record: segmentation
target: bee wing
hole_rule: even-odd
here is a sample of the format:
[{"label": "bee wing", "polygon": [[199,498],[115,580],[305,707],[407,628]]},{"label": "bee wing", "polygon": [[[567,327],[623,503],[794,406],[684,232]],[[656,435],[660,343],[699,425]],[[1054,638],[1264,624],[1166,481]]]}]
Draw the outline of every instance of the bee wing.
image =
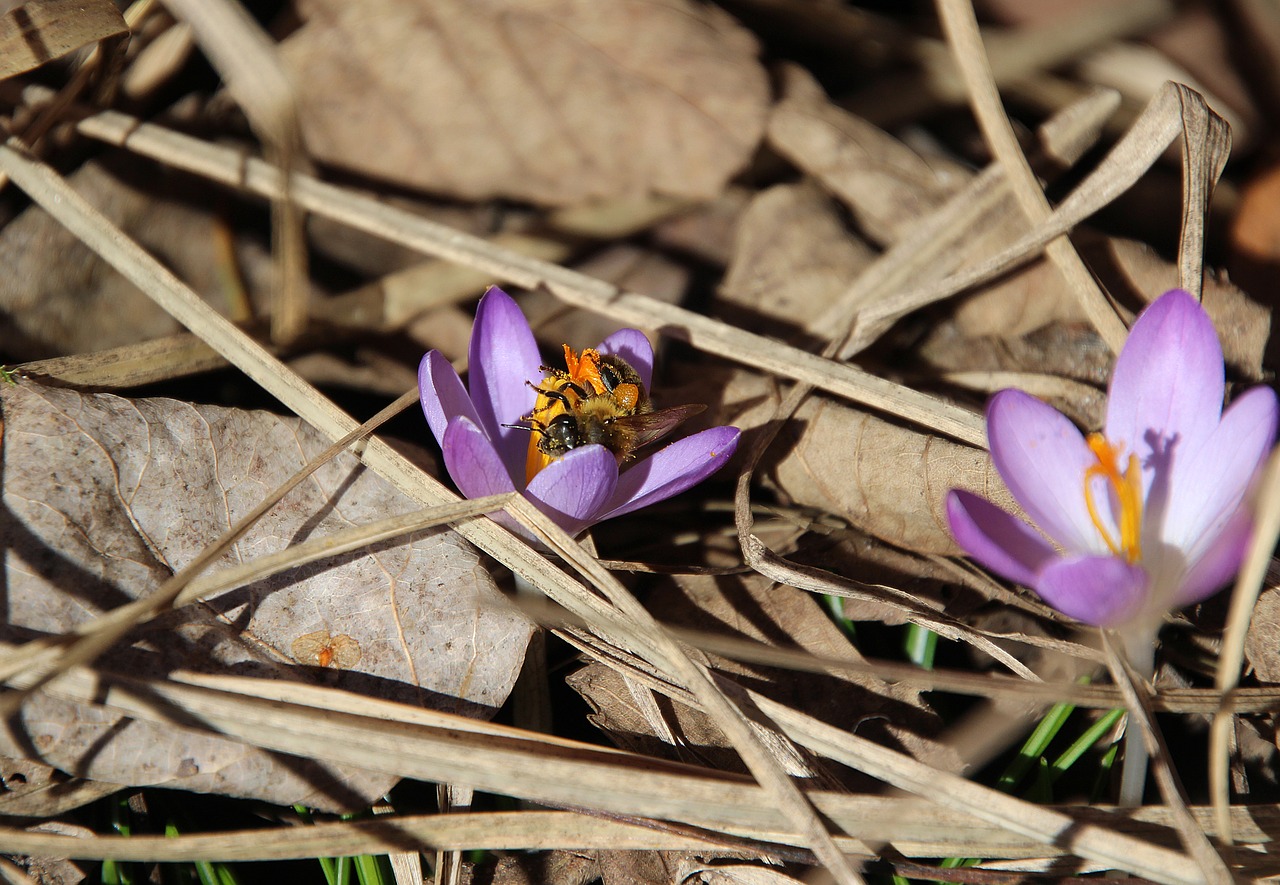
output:
[{"label": "bee wing", "polygon": [[624,429],[632,435],[633,448],[639,448],[664,436],[686,420],[704,411],[707,407],[702,404],[688,404],[651,412],[627,416],[615,419],[614,425]]}]

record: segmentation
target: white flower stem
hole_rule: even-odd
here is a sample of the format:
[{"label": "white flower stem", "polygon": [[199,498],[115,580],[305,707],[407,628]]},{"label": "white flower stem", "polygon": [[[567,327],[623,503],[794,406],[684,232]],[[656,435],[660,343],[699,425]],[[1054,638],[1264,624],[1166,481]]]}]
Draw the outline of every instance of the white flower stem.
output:
[{"label": "white flower stem", "polygon": [[[1118,801],[1120,807],[1138,807],[1142,805],[1149,764],[1149,755],[1141,728],[1132,719],[1131,713],[1124,736],[1124,755]],[[1140,678],[1147,680],[1153,679],[1156,638],[1156,629],[1139,628],[1122,634],[1123,652],[1131,666]]]}]

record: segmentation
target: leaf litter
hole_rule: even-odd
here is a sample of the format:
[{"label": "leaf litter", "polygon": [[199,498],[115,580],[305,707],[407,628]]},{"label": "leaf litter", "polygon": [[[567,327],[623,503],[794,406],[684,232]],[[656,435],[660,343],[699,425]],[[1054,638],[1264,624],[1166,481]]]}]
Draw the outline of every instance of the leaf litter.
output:
[{"label": "leaf litter", "polygon": [[[273,49],[231,63],[222,53],[230,34],[260,34],[251,21],[177,5],[274,158],[297,170],[288,114],[294,113],[312,156],[365,190],[409,189],[476,204],[465,233],[301,172],[286,191],[259,161],[145,121],[86,110],[73,123],[80,134],[200,175],[275,201],[277,236],[295,206],[490,278],[542,290],[539,332],[549,350],[628,324],[693,345],[669,354],[658,403],[709,402],[702,424],[734,421],[756,443],[739,486],[740,555],[761,574],[644,579],[650,607],[675,621],[890,673],[892,665],[860,651],[864,632],[910,620],[967,643],[979,668],[997,661],[1043,689],[1021,716],[1066,695],[1063,672],[1039,650],[1096,663],[1099,654],[1032,600],[940,558],[956,554],[939,507],[946,490],[959,485],[1001,499],[972,407],[1010,380],[1049,399],[1089,428],[1099,425],[1111,348],[1040,246],[1067,231],[1123,319],[1171,285],[1198,286],[1203,181],[1213,177],[1213,124],[1187,92],[1160,92],[1112,155],[1068,171],[1104,132],[1103,104],[1085,88],[1102,66],[1081,66],[1067,89],[1026,66],[1011,94],[1059,112],[1025,148],[1039,173],[1072,189],[1052,214],[1026,221],[1006,145],[987,169],[951,120],[922,120],[930,132],[882,132],[825,94],[831,79],[795,60],[775,68],[774,96],[764,73],[776,47],[742,4],[498,2],[425,8],[385,0],[368,9],[317,1],[298,3],[278,58],[294,78],[297,103],[245,84],[254,64],[274,66]],[[915,684],[833,670],[821,677],[673,646],[617,583],[554,533],[541,535],[611,602],[605,603],[535,551],[481,521],[298,566],[155,618],[95,661],[93,673],[126,691],[101,699],[61,681],[28,698],[21,712],[40,738],[57,732],[56,767],[110,784],[163,784],[335,808],[369,802],[403,773],[564,802],[564,771],[529,762],[504,778],[493,774],[476,724],[457,752],[428,742],[428,719],[382,699],[479,714],[503,702],[523,654],[526,623],[494,609],[494,578],[463,537],[575,612],[588,627],[560,629],[592,661],[570,678],[606,732],[640,755],[616,755],[624,786],[664,755],[694,763],[699,776],[746,769],[768,789],[723,821],[655,801],[646,811],[669,822],[757,834],[762,844],[672,852],[661,857],[606,850],[566,877],[649,882],[681,869],[707,880],[793,879],[743,858],[797,857],[764,841],[804,845],[845,882],[858,877],[838,852],[880,857],[878,842],[834,812],[824,786],[861,793],[872,775],[984,822],[966,845],[928,848],[902,804],[888,841],[923,856],[1027,857],[1010,848],[1015,833],[1042,856],[1065,852],[1161,881],[1195,881],[1215,866],[1125,835],[1104,810],[1098,827],[943,777],[969,757]],[[0,165],[55,220],[310,424],[234,408],[76,392],[27,379],[4,396],[9,630],[57,635],[157,588],[351,423],[314,389],[188,297],[208,255],[166,277],[67,192],[57,175],[6,147]],[[358,456],[335,459],[221,556],[243,563],[448,495],[420,467],[373,438]],[[1190,148],[1183,239],[1162,249],[1080,225],[1095,209],[1116,201],[1184,130]],[[692,201],[688,208],[601,248],[562,240],[551,253],[510,248],[551,218],[539,209],[651,195]],[[1203,292],[1236,379],[1265,378],[1269,308],[1216,274],[1206,275]],[[669,526],[639,517],[601,535],[611,556],[637,541],[686,562],[714,549],[715,491]],[[377,330],[397,360],[396,326],[414,313],[413,292],[336,303],[323,316],[351,341]],[[69,333],[83,334],[56,288],[35,296],[20,281],[58,267],[49,246],[25,250],[12,220],[0,233],[0,250],[40,264],[10,281],[16,303],[63,309]],[[887,40],[904,61],[934,42],[845,7],[823,11],[839,40]],[[1232,784],[1267,801],[1258,769],[1275,737],[1271,717],[1235,718],[1247,755]],[[416,335],[457,356],[466,316],[425,290]],[[238,727],[233,711],[269,686],[264,676],[296,686],[280,703],[294,727]],[[155,718],[128,693],[142,686],[221,722],[222,737]],[[583,766],[574,806],[637,813],[607,776]],[[1257,617],[1242,650],[1265,694],[1275,636]],[[1197,827],[1259,839],[1237,805],[1213,822],[1200,811],[1177,824],[1192,844]],[[388,354],[357,355],[351,382],[386,393]],[[77,429],[30,430],[24,397],[77,417]],[[805,593],[840,594],[859,640],[852,644]],[[336,244],[365,277],[403,272],[365,246]],[[1019,31],[991,42],[999,77],[1012,78]],[[78,258],[69,269],[102,305],[140,296],[125,288],[97,292]],[[1152,6],[1110,26],[1120,35],[1168,15]],[[1271,872],[1265,858],[1226,853],[1238,873]],[[559,739],[509,733],[552,756]],[[854,837],[830,841],[816,808]],[[61,459],[48,457],[52,439],[82,441]],[[569,825],[541,847],[576,845]],[[225,695],[180,690],[213,678]],[[432,641],[431,624],[455,615],[456,624]],[[1212,705],[1212,696],[1192,687],[1187,703]],[[1070,847],[1057,840],[1065,826],[1081,828]],[[144,740],[146,772],[128,763]],[[362,761],[359,735],[382,754]],[[761,795],[770,818],[750,817]]]},{"label": "leaf litter", "polygon": [[[132,598],[144,596],[236,521],[270,489],[325,447],[312,429],[295,419],[159,399],[137,401],[26,384],[4,390],[6,480],[4,534],[8,556],[6,641],[63,632]],[[174,669],[251,674],[277,679],[298,678],[457,711],[491,711],[501,704],[515,678],[528,628],[520,618],[495,611],[496,588],[477,560],[448,533],[435,530],[409,540],[314,563],[176,611],[146,626],[111,663],[129,674],[159,676]],[[163,730],[48,699],[22,708],[28,734],[43,758],[66,770],[112,783],[159,784],[324,807],[357,807],[388,789],[387,778],[358,772],[340,774],[348,794],[322,795],[284,760],[215,737],[162,738]],[[225,554],[220,565],[236,564],[413,507],[409,500],[346,455],[326,465]],[[24,744],[9,739],[3,752],[21,756]]]}]

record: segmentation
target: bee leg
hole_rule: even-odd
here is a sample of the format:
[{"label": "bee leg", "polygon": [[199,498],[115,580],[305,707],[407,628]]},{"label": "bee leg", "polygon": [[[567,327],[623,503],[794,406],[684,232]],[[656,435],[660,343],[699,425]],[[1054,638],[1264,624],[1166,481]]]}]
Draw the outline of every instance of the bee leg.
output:
[{"label": "bee leg", "polygon": [[[567,410],[572,409],[573,404],[563,391],[568,390],[580,399],[587,399],[587,393],[578,385],[571,383],[566,383],[563,388],[542,388],[530,382],[526,382],[535,392],[559,403]],[[548,407],[534,411],[543,411]]]}]

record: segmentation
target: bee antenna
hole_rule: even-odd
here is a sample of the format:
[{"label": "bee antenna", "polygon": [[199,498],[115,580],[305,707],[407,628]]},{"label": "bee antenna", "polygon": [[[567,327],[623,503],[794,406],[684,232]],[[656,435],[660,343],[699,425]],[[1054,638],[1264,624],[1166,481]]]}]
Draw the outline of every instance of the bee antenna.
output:
[{"label": "bee antenna", "polygon": [[507,428],[518,429],[533,433],[534,432],[539,432],[540,428],[533,426],[529,426],[522,424],[504,424],[500,425]]}]

